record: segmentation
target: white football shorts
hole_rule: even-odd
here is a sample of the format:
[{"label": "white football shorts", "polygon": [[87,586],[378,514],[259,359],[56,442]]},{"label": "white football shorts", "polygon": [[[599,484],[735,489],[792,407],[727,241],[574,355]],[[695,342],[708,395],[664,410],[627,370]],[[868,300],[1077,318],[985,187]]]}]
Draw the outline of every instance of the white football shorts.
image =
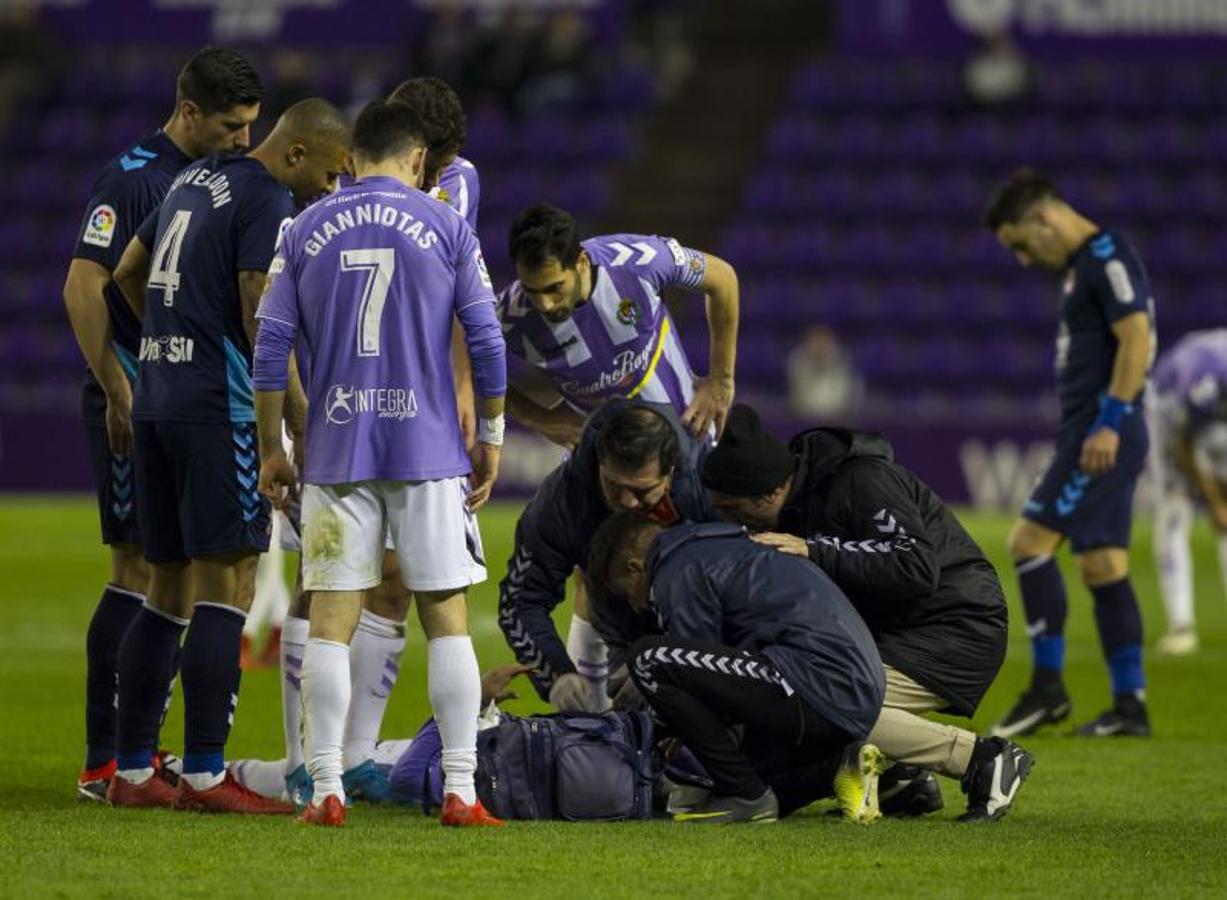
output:
[{"label": "white football shorts", "polygon": [[303,577],[305,590],[364,590],[380,583],[385,536],[390,533],[406,588],[412,591],[458,590],[485,581],[487,574],[477,520],[464,503],[468,490],[467,476],[416,482],[378,480],[336,485],[304,485],[302,497],[303,541]]}]

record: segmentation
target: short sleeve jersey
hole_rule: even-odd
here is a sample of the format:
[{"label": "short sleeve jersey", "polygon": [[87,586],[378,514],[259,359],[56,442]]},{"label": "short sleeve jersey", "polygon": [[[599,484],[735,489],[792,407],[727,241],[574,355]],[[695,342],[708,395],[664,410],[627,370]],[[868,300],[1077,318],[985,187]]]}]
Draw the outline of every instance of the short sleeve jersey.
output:
[{"label": "short sleeve jersey", "polygon": [[[109,161],[93,183],[72,256],[92,261],[113,272],[139,225],[157,208],[175,176],[191,160],[160,129],[148,135]],[[137,353],[140,336],[140,323],[113,282],[103,290],[112,329],[112,345],[129,378],[135,378]],[[87,372],[86,419],[94,423],[103,423],[106,409],[105,397],[91,374]]]},{"label": "short sleeve jersey", "polygon": [[176,177],[158,211],[141,225],[141,237],[152,252],[132,417],[144,420],[211,422],[253,422],[252,349],[244,328],[238,281],[240,271],[267,272],[280,236],[296,212],[290,192],[270,175],[262,163],[249,157],[230,155],[199,160]]},{"label": "short sleeve jersey", "polygon": [[1062,430],[1083,435],[1097,414],[1098,402],[1109,386],[1118,343],[1111,327],[1123,318],[1140,313],[1149,316],[1153,343],[1154,333],[1154,302],[1145,269],[1133,248],[1115,231],[1102,231],[1088,239],[1071,257],[1063,280],[1056,359],[1057,382],[1062,414]]},{"label": "short sleeve jersey", "polygon": [[661,298],[661,290],[670,286],[698,289],[704,278],[706,257],[671,238],[633,234],[616,234],[588,239],[581,244],[593,264],[593,294],[563,322],[551,322],[535,311],[517,280],[500,294],[498,312],[509,351],[548,377],[567,403],[584,415],[608,399],[638,397],[647,401],[669,403],[681,413],[692,399],[694,376],[670,314]]}]

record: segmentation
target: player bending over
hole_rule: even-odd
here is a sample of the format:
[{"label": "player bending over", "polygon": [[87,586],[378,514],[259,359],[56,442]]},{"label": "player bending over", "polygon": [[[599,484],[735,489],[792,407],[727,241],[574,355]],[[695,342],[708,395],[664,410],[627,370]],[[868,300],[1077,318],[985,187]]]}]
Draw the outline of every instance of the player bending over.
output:
[{"label": "player bending over", "polygon": [[157,208],[176,174],[192,160],[222,152],[246,150],[249,142],[249,124],[257,118],[262,91],[258,76],[245,57],[225,49],[207,48],[195,53],[177,75],[175,110],[164,125],[109,162],[95,181],[64,287],[64,299],[72,327],[89,367],[82,390],[82,407],[99,508],[103,543],[110,547],[111,575],[91,619],[86,639],[86,760],[77,784],[80,798],[103,802],[116,768],[116,669],[120,642],[143,603],[148,587],[148,569],[142,555],[139,510],[136,503],[132,454],[132,382],[136,375],[141,326],[110,276],[138,226]]},{"label": "player bending over", "polygon": [[[342,740],[351,692],[349,645],[362,610],[362,592],[379,583],[386,530],[390,529],[407,589],[414,591],[428,646],[428,690],[443,742],[447,796],[441,819],[447,825],[498,825],[477,800],[473,784],[481,680],[466,622],[465,591],[487,576],[474,510],[485,502],[496,478],[502,437],[505,361],[492,290],[476,236],[459,215],[421,192],[426,150],[421,119],[406,105],[376,101],[363,110],[354,129],[355,183],[308,210],[288,230],[270,272],[273,281],[261,306],[257,366],[257,411],[262,452],[261,490],[281,503],[297,477],[282,448],[281,425],[288,359],[296,343],[308,349],[306,457],[303,485],[303,588],[313,594],[302,672],[306,753],[315,793],[301,820],[331,826],[345,823]],[[478,439],[470,463],[457,420],[450,356],[452,316],[464,324],[480,397]]]},{"label": "player bending over", "polygon": [[1220,569],[1227,595],[1227,328],[1189,334],[1160,358],[1155,368],[1152,391],[1147,395],[1147,416],[1153,449],[1149,460],[1155,494],[1154,551],[1168,622],[1168,632],[1155,647],[1162,654],[1181,655],[1194,652],[1198,645],[1194,616],[1190,531],[1196,504],[1201,501],[1217,534]]},{"label": "player bending over", "polygon": [[1095,618],[1113,691],[1113,707],[1076,731],[1083,736],[1150,735],[1142,657],[1142,621],[1129,573],[1128,552],[1135,485],[1145,463],[1149,440],[1139,404],[1154,352],[1154,305],[1145,271],[1135,251],[1119,233],[1103,229],[1069,205],[1046,176],[1025,168],[994,192],[984,222],[1025,268],[1035,265],[1061,275],[1060,314],[1055,367],[1062,411],[1054,459],[1029,498],[1008,539],[1016,569],[1034,655],[1031,684],[992,732],[1004,738],[1022,734],[1069,717],[1072,705],[1062,680],[1067,593],[1054,553],[1068,539],[1094,603]]},{"label": "player bending over", "polygon": [[891,445],[877,435],[834,428],[817,428],[799,434],[787,445],[761,427],[755,411],[741,403],[732,409],[723,439],[705,460],[702,475],[714,508],[722,516],[758,532],[753,539],[782,552],[808,558],[838,585],[872,630],[886,669],[885,706],[868,737],[898,764],[883,779],[883,812],[916,815],[942,808],[942,795],[929,770],[960,780],[970,802],[964,820],[996,820],[1005,815],[1033,762],[1031,755],[1003,738],[979,738],[970,730],[924,718],[921,714],[938,711],[972,717],[999,670],[1007,647],[1007,614],[1004,593],[992,566],[949,509],[909,471],[893,461]]}]

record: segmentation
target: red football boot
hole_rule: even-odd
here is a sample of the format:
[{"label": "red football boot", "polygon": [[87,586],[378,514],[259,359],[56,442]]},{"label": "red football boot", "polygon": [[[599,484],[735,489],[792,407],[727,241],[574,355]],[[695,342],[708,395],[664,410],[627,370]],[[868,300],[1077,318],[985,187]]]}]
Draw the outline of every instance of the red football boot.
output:
[{"label": "red football boot", "polygon": [[228,769],[222,781],[213,787],[203,791],[197,791],[183,778],[180,783],[179,793],[173,807],[178,810],[211,813],[230,813],[264,815],[289,815],[295,812],[294,805],[266,798],[245,787],[235,780]]},{"label": "red football boot", "polygon": [[445,797],[440,818],[440,823],[445,826],[458,827],[503,827],[506,823],[488,813],[479,799],[472,805],[465,804],[456,793],[448,793]]},{"label": "red football boot", "polygon": [[103,765],[90,770],[85,770],[80,774],[77,784],[78,800],[105,803],[110,782],[114,779],[117,769],[116,760],[112,759]]},{"label": "red football boot", "polygon": [[106,801],[112,806],[119,807],[140,808],[173,807],[179,791],[155,774],[141,783],[133,783],[117,775],[112,778],[106,794]]},{"label": "red football boot", "polygon": [[301,814],[297,817],[297,821],[306,824],[339,827],[345,825],[346,815],[344,803],[339,797],[333,794],[328,794],[322,804],[318,805],[313,803],[304,808]]}]

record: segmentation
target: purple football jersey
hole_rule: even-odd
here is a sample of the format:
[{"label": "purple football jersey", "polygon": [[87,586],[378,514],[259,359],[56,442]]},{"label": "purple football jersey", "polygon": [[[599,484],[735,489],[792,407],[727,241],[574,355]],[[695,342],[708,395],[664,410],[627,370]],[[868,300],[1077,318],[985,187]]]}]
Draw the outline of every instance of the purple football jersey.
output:
[{"label": "purple football jersey", "polygon": [[1176,401],[1194,415],[1213,415],[1222,399],[1227,393],[1227,328],[1194,332],[1185,336],[1160,358],[1153,372],[1152,381],[1155,391],[1163,401]]},{"label": "purple football jersey", "polygon": [[509,351],[546,375],[569,405],[584,415],[608,399],[638,397],[648,401],[669,403],[681,413],[693,398],[694,375],[669,312],[661,299],[660,291],[670,284],[697,290],[705,274],[705,257],[701,252],[686,248],[671,238],[631,234],[616,234],[591,238],[582,243],[594,266],[593,293],[567,320],[553,324],[535,311],[517,280],[500,294],[498,312]]},{"label": "purple football jersey", "polygon": [[445,202],[457,211],[476,232],[477,229],[479,204],[480,200],[480,185],[477,168],[473,163],[458,155],[441,173],[438,185],[431,191],[430,195]]},{"label": "purple football jersey", "polygon": [[333,484],[375,479],[432,480],[467,474],[471,471],[458,423],[450,354],[450,337],[454,314],[470,304],[495,302],[477,237],[455,210],[391,177],[368,177],[359,180],[302,212],[287,232],[270,269],[271,282],[257,315],[290,325],[298,331],[298,355],[310,361],[304,384],[309,402],[304,483]]}]

